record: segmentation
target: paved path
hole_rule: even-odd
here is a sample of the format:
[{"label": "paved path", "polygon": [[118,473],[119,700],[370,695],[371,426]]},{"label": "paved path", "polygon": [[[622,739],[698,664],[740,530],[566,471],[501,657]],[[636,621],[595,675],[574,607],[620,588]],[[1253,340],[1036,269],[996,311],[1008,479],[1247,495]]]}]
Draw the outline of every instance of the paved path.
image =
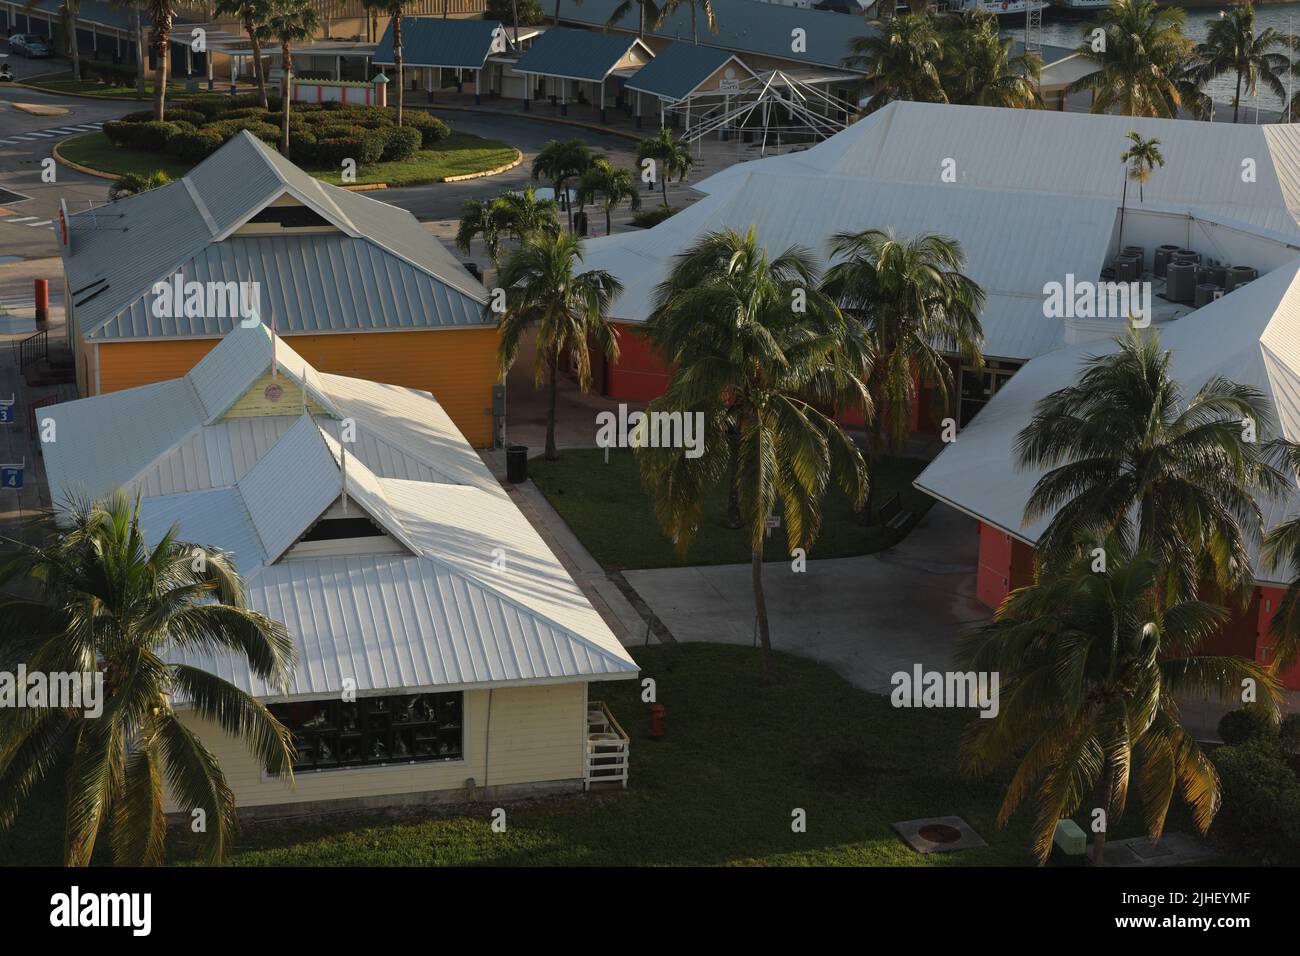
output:
[{"label": "paved path", "polygon": [[[986,619],[989,612],[975,601],[976,529],[972,519],[937,503],[907,538],[892,550],[859,557],[809,562],[805,573],[793,573],[787,564],[765,564],[764,579],[774,647],[825,662],[860,689],[888,693],[891,673],[921,664],[927,669],[949,670],[955,639],[967,625]],[[623,572],[625,577],[678,641],[710,641],[748,645],[753,643],[753,602],[748,564]]]}]

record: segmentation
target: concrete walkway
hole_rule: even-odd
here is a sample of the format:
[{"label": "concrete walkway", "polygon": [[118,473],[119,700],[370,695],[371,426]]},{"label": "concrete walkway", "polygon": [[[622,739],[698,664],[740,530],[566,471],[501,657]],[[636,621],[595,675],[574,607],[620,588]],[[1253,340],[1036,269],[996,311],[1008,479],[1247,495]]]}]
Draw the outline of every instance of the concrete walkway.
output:
[{"label": "concrete walkway", "polygon": [[[907,538],[892,550],[858,557],[809,562],[805,573],[794,573],[788,564],[769,563],[764,566],[764,580],[774,647],[825,662],[860,689],[881,693],[890,691],[890,675],[919,663],[927,669],[949,670],[955,641],[967,626],[987,619],[989,612],[974,600],[977,542],[974,520],[937,503]],[[623,572],[627,580],[678,641],[709,641],[747,645],[754,643],[754,615],[749,565],[727,565]]]}]

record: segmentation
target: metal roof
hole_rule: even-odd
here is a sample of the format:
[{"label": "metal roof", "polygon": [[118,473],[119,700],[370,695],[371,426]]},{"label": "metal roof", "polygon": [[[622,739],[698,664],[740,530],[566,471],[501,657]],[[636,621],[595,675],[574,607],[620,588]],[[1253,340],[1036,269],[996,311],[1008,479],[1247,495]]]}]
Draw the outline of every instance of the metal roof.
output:
[{"label": "metal roof", "polygon": [[[260,697],[319,697],[339,693],[344,678],[354,678],[361,693],[634,677],[638,668],[559,562],[429,393],[315,372],[280,341],[275,349],[303,380],[316,382],[340,415],[356,416],[357,439],[346,447],[347,500],[410,551],[313,557],[291,548],[337,500],[344,486],[337,419],[309,414],[230,419],[204,424],[209,412],[189,377],[51,407],[58,441],[45,447],[52,495],[83,475],[96,484],[93,495],[124,486],[141,491],[141,525],[152,542],[174,525],[179,539],[230,553],[245,581],[248,604],[287,624],[301,661],[288,690],[265,686],[235,654],[175,651],[169,658],[203,668]],[[256,381],[267,353],[250,345],[258,331],[237,329],[224,338],[198,378],[215,407],[226,395],[211,382],[220,372],[236,382]],[[505,569],[492,562],[497,548],[505,550]]]},{"label": "metal roof", "polygon": [[[753,0],[711,0],[718,26],[718,34],[709,33],[702,13],[696,13],[698,45],[716,47],[738,53],[775,57],[781,60],[839,67],[850,53],[851,39],[875,33],[864,17],[852,17],[839,13],[798,8]],[[622,0],[558,0],[560,21],[603,29]],[[647,27],[647,35],[692,42],[690,5],[682,4],[657,28]],[[630,4],[627,11],[611,28],[636,34],[640,22],[637,4]],[[804,51],[793,52],[792,32],[797,29],[804,31],[806,42]]]},{"label": "metal roof", "polygon": [[[154,283],[182,270],[190,278],[261,282],[263,289],[263,316],[291,323],[285,331],[316,332],[426,328],[483,323],[478,310],[487,293],[456,259],[405,210],[318,181],[243,131],[176,183],[70,216],[70,248],[61,249],[82,335],[99,340],[126,338],[218,337],[230,329],[234,319],[166,319],[153,316],[149,298]],[[231,233],[276,199],[291,195],[339,229],[339,233],[231,237]]]},{"label": "metal roof", "polygon": [[684,98],[730,61],[733,65],[737,75],[753,76],[752,72],[730,53],[724,50],[675,41],[656,54],[654,59],[626,82],[627,89],[653,94],[667,100],[679,100]]},{"label": "metal roof", "polygon": [[[1300,258],[1181,318],[1159,326],[1161,345],[1172,352],[1171,373],[1181,384],[1185,401],[1214,376],[1257,388],[1271,401],[1284,438],[1300,440],[1300,280]],[[1034,543],[1050,521],[1050,515],[1029,526],[1022,523],[1025,504],[1042,472],[1015,466],[1015,436],[1029,423],[1038,400],[1075,380],[1088,357],[1115,351],[1114,341],[1104,340],[1066,347],[1032,360],[1016,373],[970,423],[916,479],[916,487],[1030,543]],[[1300,488],[1283,498],[1260,500],[1267,530],[1300,511]],[[1293,580],[1292,568],[1268,572],[1259,567],[1257,547],[1252,546],[1257,581],[1286,584]]]},{"label": "metal roof", "polygon": [[513,68],[516,73],[551,76],[594,82],[603,81],[633,48],[639,46],[650,56],[650,50],[635,37],[559,27],[553,27],[544,32],[519,59]]},{"label": "metal roof", "polygon": [[[439,17],[402,17],[403,66],[480,69],[492,52],[494,33],[502,29],[503,50],[511,47],[510,41],[500,22],[495,20],[444,19]],[[393,31],[391,19],[372,57],[372,62],[379,65],[395,65]]]},{"label": "metal roof", "polygon": [[[78,7],[78,21],[83,24],[94,24],[134,33],[134,25],[130,8],[125,6],[119,8],[101,0],[80,0]],[[64,0],[13,0],[20,14],[35,13],[45,19],[54,18],[56,23]],[[173,21],[176,27],[196,22],[192,18],[177,15]],[[142,19],[142,28],[147,31],[149,22],[145,15]],[[188,43],[188,38],[183,41],[177,37],[172,42],[179,44]]]}]

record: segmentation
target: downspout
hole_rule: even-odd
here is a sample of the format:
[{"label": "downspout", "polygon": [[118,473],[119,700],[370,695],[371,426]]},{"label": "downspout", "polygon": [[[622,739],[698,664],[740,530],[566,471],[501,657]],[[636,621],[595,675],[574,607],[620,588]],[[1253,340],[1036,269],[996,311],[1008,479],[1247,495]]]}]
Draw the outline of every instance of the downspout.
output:
[{"label": "downspout", "polygon": [[483,790],[485,797],[488,787],[488,774],[490,759],[490,731],[492,712],[492,705],[493,689],[489,688],[487,707],[487,717],[485,735],[484,771]]}]

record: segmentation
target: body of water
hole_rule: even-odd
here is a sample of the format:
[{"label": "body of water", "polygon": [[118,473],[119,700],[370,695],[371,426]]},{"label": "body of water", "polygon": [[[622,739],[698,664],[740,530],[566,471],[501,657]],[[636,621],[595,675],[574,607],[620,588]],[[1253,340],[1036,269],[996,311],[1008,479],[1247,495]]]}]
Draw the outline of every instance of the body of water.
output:
[{"label": "body of water", "polygon": [[[1045,11],[1042,29],[1042,42],[1046,45],[1074,47],[1080,43],[1092,19],[1072,19],[1064,17],[1057,11],[1049,8]],[[1300,3],[1256,5],[1256,29],[1261,30],[1271,27],[1282,33],[1300,33]],[[1218,18],[1218,8],[1185,9],[1184,33],[1195,42],[1204,41],[1210,20]],[[1235,89],[1235,74],[1225,74],[1208,85],[1207,90],[1217,102],[1231,104]],[[1278,110],[1282,103],[1269,91],[1260,86],[1258,90],[1258,105],[1261,110]],[[1004,28],[1009,34],[1023,39],[1023,24],[1005,19]],[[1243,91],[1242,108],[1253,112],[1256,102]],[[1300,91],[1300,74],[1290,79],[1294,90]],[[1277,50],[1293,59],[1300,59],[1300,52]]]}]

